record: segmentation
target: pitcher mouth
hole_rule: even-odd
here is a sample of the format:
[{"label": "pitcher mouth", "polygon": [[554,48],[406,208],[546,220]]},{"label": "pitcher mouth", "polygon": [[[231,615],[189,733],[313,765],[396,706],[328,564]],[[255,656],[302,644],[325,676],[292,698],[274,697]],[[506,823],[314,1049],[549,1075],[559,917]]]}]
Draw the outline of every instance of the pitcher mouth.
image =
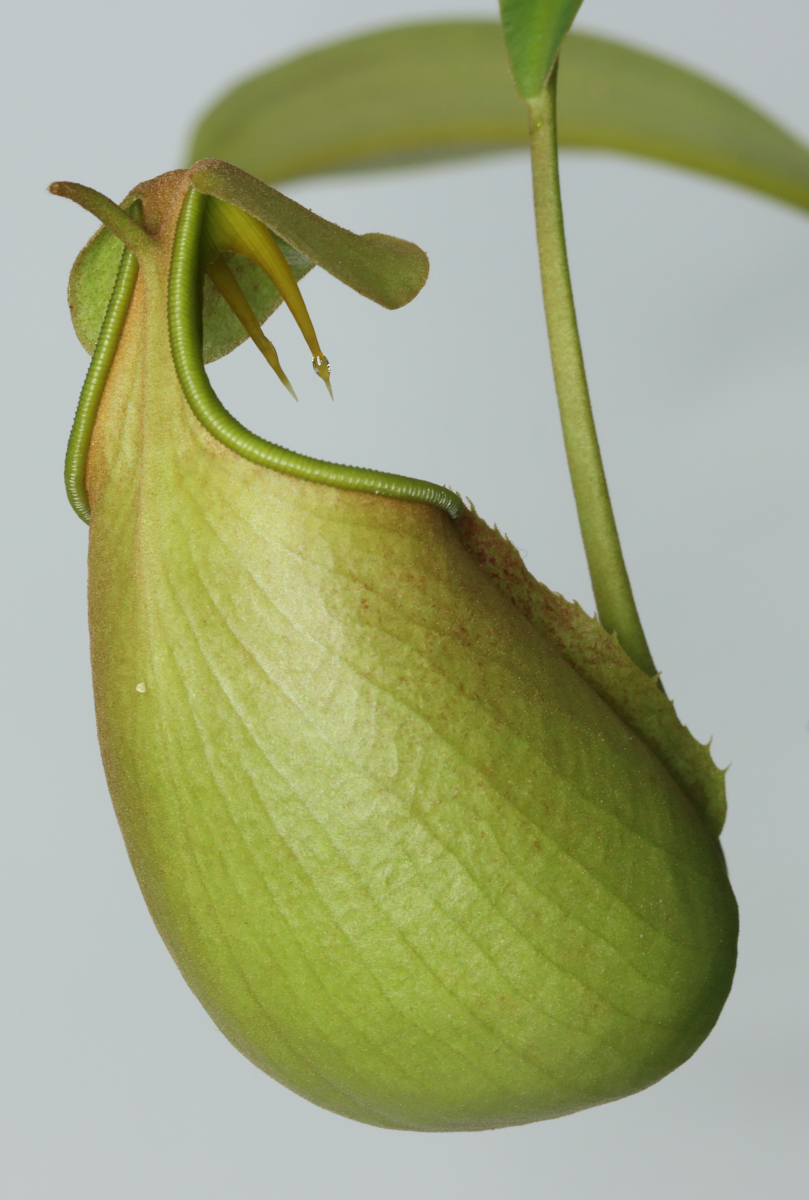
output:
[{"label": "pitcher mouth", "polygon": [[[328,223],[237,168],[215,160],[203,160],[184,174],[185,190],[173,239],[167,298],[169,336],[174,367],[186,401],[203,427],[224,446],[249,461],[308,481],[366,493],[429,504],[457,519],[466,509],[456,492],[431,482],[356,466],[337,464],[303,455],[261,438],[239,423],[226,409],[212,387],[204,364],[201,285],[206,274],[287,390],[295,397],[294,389],[228,261],[232,254],[249,260],[265,274],[289,308],[309,348],[315,372],[332,394],[330,367],[291,268],[270,225],[260,217],[274,208],[282,209],[280,237],[292,236],[297,223],[304,231],[306,263],[318,263],[359,292],[390,309],[411,301],[427,278],[427,257],[413,244],[374,233],[359,237]],[[154,239],[140,226],[140,201],[125,210],[91,188],[61,182],[50,189],[91,210],[124,245],[124,253],[79,402],[66,456],[65,479],[70,504],[87,524],[91,515],[85,480],[87,457],[98,407],[109,374],[137,280],[140,259],[146,259],[155,249]],[[245,208],[218,193],[239,198],[244,193]],[[409,257],[403,272],[402,253]]]}]

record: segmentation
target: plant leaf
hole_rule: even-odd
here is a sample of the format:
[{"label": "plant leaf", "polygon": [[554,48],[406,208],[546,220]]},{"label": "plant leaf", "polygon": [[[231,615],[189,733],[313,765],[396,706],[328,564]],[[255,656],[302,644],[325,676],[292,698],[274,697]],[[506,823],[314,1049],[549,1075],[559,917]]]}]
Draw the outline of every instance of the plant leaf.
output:
[{"label": "plant leaf", "polygon": [[[511,83],[500,25],[490,21],[460,21],[402,26],[335,43],[283,63],[236,86],[202,118],[193,140],[192,158],[220,157],[269,182],[333,172],[400,167],[527,146],[526,112]],[[565,40],[560,59],[559,98],[560,144],[627,152],[707,172],[809,210],[809,149],[738,97],[698,75],[656,57],[598,37],[571,33]]]},{"label": "plant leaf", "polygon": [[268,182],[334,171],[383,168],[520,146],[527,143],[526,109],[515,93],[509,76],[500,24],[484,20],[400,26],[341,41],[287,61],[236,86],[204,115],[192,140],[191,161],[211,155],[233,162]]},{"label": "plant leaf", "polygon": [[508,54],[517,91],[526,100],[539,95],[554,65],[563,40],[582,4],[582,0],[500,0],[502,22]]},{"label": "plant leaf", "polygon": [[731,92],[690,71],[627,46],[588,35],[571,35],[564,47],[560,69],[560,136],[565,145],[624,151],[695,169],[751,188],[809,210],[809,149],[762,113]]}]

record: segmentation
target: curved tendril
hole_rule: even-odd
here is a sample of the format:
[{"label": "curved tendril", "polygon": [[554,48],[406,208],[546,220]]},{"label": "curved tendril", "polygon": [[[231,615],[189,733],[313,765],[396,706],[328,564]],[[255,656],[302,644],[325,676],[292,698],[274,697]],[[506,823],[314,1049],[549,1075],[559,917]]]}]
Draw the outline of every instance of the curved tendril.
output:
[{"label": "curved tendril", "polygon": [[168,318],[171,347],[176,371],[188,404],[204,428],[224,445],[247,460],[305,480],[356,491],[427,503],[445,511],[455,520],[465,511],[460,497],[450,490],[428,482],[362,468],[334,464],[299,454],[264,440],[241,425],[224,407],[211,386],[204,368],[202,353],[200,290],[201,259],[199,249],[208,198],[191,187],[184,200],[176,231],[169,281]]},{"label": "curved tendril", "polygon": [[86,486],[86,469],[88,453],[98,408],[116,351],[137,278],[138,263],[133,251],[124,248],[118,274],[80,396],[66,451],[64,478],[69,502],[79,517],[89,525],[91,515]]}]

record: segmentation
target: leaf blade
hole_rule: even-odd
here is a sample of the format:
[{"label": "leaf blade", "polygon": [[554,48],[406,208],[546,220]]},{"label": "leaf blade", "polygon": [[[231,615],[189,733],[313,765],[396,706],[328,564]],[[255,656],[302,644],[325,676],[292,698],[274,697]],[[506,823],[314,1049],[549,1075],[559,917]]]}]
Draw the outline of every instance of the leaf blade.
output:
[{"label": "leaf blade", "polygon": [[553,67],[563,40],[584,0],[500,0],[502,23],[512,72],[518,93],[526,100],[539,96]]},{"label": "leaf blade", "polygon": [[[329,45],[265,71],[234,88],[201,119],[193,141],[192,158],[220,157],[269,182],[337,172],[403,167],[519,148],[527,144],[526,112],[511,83],[501,27],[492,21],[457,21],[401,26]],[[738,97],[705,78],[652,55],[591,35],[569,34],[561,52],[559,90],[559,132],[561,145],[620,151],[692,169],[741,184],[809,211],[809,150],[782,128]]]},{"label": "leaf blade", "polygon": [[567,146],[613,149],[648,157],[710,174],[809,209],[809,150],[783,128],[735,94],[708,79],[668,61],[592,35],[570,35],[560,61],[560,140]]},{"label": "leaf blade", "polygon": [[[500,24],[489,21],[459,21],[400,26],[331,44],[282,63],[237,85],[204,115],[193,138],[189,161],[215,156],[233,162],[265,181],[297,178],[318,173],[383,167],[525,144],[527,129],[524,109],[509,80]],[[452,79],[449,88],[442,85],[442,76]]]}]

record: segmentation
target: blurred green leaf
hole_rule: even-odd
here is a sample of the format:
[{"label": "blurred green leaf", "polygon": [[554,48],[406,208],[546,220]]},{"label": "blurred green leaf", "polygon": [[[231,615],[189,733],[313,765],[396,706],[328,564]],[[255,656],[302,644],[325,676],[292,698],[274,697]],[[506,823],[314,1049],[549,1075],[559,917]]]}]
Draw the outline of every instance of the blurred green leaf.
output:
[{"label": "blurred green leaf", "polygon": [[[501,27],[493,21],[459,21],[396,27],[327,46],[274,67],[235,87],[202,118],[192,142],[191,161],[210,156],[224,159],[269,182],[333,172],[399,167],[527,146],[527,114],[510,80]],[[559,130],[562,145],[624,151],[703,171],[742,184],[809,210],[809,150],[746,102],[698,75],[628,47],[593,36],[570,34],[565,40],[560,59]]]},{"label": "blurred green leaf", "polygon": [[517,91],[526,100],[539,95],[552,69],[563,40],[582,4],[582,0],[500,0],[501,17],[507,50]]},{"label": "blurred green leaf", "polygon": [[242,83],[223,97],[201,120],[193,140],[190,161],[210,156],[228,160],[268,182],[327,172],[403,165],[527,144],[526,108],[516,95],[508,71],[501,28],[497,22],[465,21],[396,27],[330,45],[285,62]]}]

